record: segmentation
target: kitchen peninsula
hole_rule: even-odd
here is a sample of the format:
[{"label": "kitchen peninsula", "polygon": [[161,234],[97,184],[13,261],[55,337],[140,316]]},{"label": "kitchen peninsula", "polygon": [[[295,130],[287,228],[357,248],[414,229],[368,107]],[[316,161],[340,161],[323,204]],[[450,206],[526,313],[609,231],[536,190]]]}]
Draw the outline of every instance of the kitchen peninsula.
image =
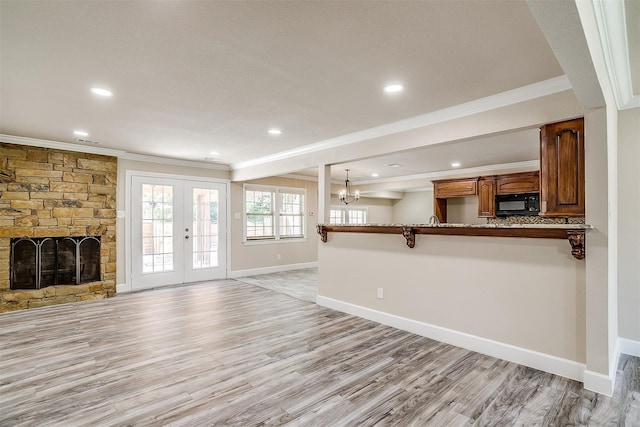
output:
[{"label": "kitchen peninsula", "polygon": [[[540,168],[536,170],[505,174],[459,177],[433,181],[433,213],[441,224],[317,224],[317,231],[322,242],[318,248],[318,304],[468,349],[580,381],[585,378],[587,341],[585,321],[588,302],[586,248],[586,233],[593,236],[590,251],[596,260],[602,253],[601,241],[605,230],[585,225],[584,144],[583,119],[576,119],[542,126],[540,136]],[[455,221],[447,222],[461,197],[476,203],[477,218],[486,218],[487,224],[465,224],[452,222],[472,222],[470,215]]]},{"label": "kitchen peninsula", "polygon": [[[327,239],[318,246],[319,267],[317,304],[358,316],[447,343],[577,380],[582,380],[586,363],[584,330],[586,262],[577,260],[585,246],[572,248],[567,242],[582,241],[582,236],[600,231],[583,224],[470,225],[456,224],[403,224],[333,225],[318,224],[319,239]],[[597,245],[590,250],[598,251]]]}]

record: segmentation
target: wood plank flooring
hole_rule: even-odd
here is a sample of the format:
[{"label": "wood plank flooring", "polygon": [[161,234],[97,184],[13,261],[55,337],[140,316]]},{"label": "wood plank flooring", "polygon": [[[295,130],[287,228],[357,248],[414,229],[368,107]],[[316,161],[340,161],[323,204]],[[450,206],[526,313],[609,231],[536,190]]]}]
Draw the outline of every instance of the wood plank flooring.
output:
[{"label": "wood plank flooring", "polygon": [[239,278],[237,280],[282,293],[301,300],[315,303],[317,294],[317,268],[303,269],[264,274]]},{"label": "wood plank flooring", "polygon": [[321,307],[266,289],[233,280],[220,281],[120,295],[112,299],[48,307],[0,315],[0,426],[215,426],[334,426],[349,425],[420,426],[605,425],[640,426],[640,359],[626,356],[621,360],[616,394],[611,399],[583,389],[580,383],[472,352]]}]

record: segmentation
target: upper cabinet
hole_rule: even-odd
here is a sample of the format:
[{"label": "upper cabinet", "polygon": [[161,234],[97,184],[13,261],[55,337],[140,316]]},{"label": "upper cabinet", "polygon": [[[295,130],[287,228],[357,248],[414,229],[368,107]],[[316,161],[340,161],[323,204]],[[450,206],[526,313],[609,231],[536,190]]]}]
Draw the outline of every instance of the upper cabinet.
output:
[{"label": "upper cabinet", "polygon": [[493,177],[481,177],[478,182],[478,217],[485,217],[492,218],[496,216],[495,209],[496,181]]},{"label": "upper cabinet", "polygon": [[546,125],[541,128],[541,157],[540,180],[540,216],[555,217],[585,217],[585,167],[584,138],[584,119],[577,119],[568,121]]},{"label": "upper cabinet", "polygon": [[433,181],[434,187],[434,194],[436,198],[446,198],[468,196],[477,195],[477,185],[478,177],[472,178],[454,179]]},{"label": "upper cabinet", "polygon": [[531,171],[533,172],[516,173],[505,175],[496,176],[496,194],[514,194],[538,192],[540,188],[540,179],[538,171]]},{"label": "upper cabinet", "polygon": [[496,215],[495,194],[514,194],[538,192],[540,187],[539,171],[532,171],[530,172],[517,173],[493,176],[484,176],[479,178],[478,183],[478,217],[483,217],[494,218]]},{"label": "upper cabinet", "polygon": [[447,198],[469,196],[473,196],[477,195],[477,189],[478,177],[473,178],[451,179],[433,181],[434,187],[434,213],[441,223],[447,222]]}]

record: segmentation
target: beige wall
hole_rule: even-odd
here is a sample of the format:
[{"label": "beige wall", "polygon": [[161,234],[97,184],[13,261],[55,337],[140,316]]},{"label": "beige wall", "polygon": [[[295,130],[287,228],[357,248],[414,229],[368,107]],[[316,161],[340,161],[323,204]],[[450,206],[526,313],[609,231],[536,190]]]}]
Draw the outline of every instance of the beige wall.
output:
[{"label": "beige wall", "polygon": [[[271,185],[306,189],[306,241],[293,243],[275,243],[261,244],[243,243],[243,182],[235,182],[231,184],[231,213],[229,221],[230,227],[231,251],[231,271],[237,273],[241,271],[269,267],[308,263],[317,261],[317,235],[315,230],[317,206],[317,182],[313,181],[300,180],[274,177],[250,181],[251,184]],[[310,210],[315,214],[310,216]]]},{"label": "beige wall", "polygon": [[619,336],[623,338],[640,341],[640,166],[640,108],[619,111],[618,146],[618,193],[619,209],[618,272]]},{"label": "beige wall", "polygon": [[418,224],[427,223],[433,212],[433,190],[424,190],[426,191],[405,192],[403,198],[398,200],[393,200],[392,223],[413,224]]},{"label": "beige wall", "polygon": [[[569,244],[566,240],[417,235],[415,249],[408,249],[401,235],[329,233],[329,240],[319,247],[319,295],[348,303],[469,334],[583,363],[585,359],[585,262],[574,259],[570,254]],[[375,290],[380,287],[384,289],[384,299],[377,299]]]}]

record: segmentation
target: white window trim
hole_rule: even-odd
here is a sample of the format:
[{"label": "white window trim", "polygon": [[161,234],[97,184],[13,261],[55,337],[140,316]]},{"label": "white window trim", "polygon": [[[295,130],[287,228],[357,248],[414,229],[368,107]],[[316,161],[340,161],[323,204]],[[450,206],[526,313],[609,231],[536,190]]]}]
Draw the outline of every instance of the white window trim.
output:
[{"label": "white window trim", "polygon": [[[253,184],[243,184],[243,221],[242,225],[243,235],[243,244],[247,246],[260,245],[299,243],[307,241],[307,221],[306,216],[307,196],[307,192],[305,188],[277,186],[273,185]],[[274,207],[274,238],[258,239],[247,239],[247,232],[246,191],[270,191],[276,194],[276,203]],[[292,237],[280,238],[279,233],[279,198],[278,196],[280,192],[289,193],[302,194],[304,198],[304,203],[302,215],[302,227],[303,237]]]}]

